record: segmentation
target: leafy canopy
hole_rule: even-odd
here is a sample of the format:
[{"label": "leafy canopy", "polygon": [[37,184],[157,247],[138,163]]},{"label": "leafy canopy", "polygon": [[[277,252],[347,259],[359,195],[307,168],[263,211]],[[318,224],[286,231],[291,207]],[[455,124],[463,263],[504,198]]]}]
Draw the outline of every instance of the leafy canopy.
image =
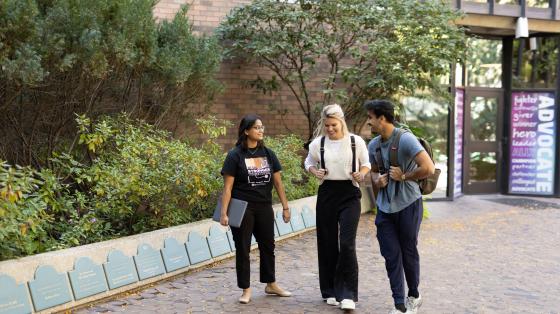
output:
[{"label": "leafy canopy", "polygon": [[[244,57],[270,69],[274,75],[269,79],[256,78],[251,85],[269,93],[279,88],[278,79],[293,93],[303,113],[307,118],[310,138],[322,104],[337,102],[342,104],[349,119],[357,119],[362,116],[361,105],[365,99],[394,97],[398,95],[412,94],[422,89],[437,90],[440,84],[434,78],[448,72],[449,64],[454,62],[463,50],[465,37],[462,29],[451,22],[460,16],[442,1],[388,0],[302,0],[295,4],[273,0],[255,0],[249,5],[234,9],[217,30],[225,45],[227,57]],[[320,81],[321,97],[314,97],[310,81]]]}]

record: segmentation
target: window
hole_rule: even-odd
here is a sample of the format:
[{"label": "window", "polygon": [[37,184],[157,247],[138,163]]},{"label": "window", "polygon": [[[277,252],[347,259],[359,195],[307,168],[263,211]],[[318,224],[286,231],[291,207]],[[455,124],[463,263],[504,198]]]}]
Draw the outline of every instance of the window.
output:
[{"label": "window", "polygon": [[560,37],[542,37],[532,39],[533,46],[530,39],[518,39],[514,40],[513,53],[513,88],[555,88],[556,80],[556,69],[558,65],[558,57],[560,41]]}]

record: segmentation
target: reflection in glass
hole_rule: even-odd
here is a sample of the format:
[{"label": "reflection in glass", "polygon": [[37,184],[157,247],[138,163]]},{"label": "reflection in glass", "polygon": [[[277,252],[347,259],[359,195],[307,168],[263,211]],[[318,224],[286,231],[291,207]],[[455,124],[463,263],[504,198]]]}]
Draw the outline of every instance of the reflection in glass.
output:
[{"label": "reflection in glass", "polygon": [[412,129],[415,134],[429,141],[433,151],[433,157],[436,167],[442,170],[436,189],[432,195],[434,198],[447,196],[447,173],[448,151],[448,134],[449,130],[448,123],[449,113],[446,100],[435,97],[432,94],[431,99],[415,97],[404,97],[400,99],[404,110],[404,115],[400,117],[401,122],[405,124]]},{"label": "reflection in glass", "polygon": [[496,152],[472,152],[470,155],[469,183],[478,182],[496,182],[497,172],[496,173],[497,167]]},{"label": "reflection in glass", "polygon": [[557,74],[556,70],[558,63],[558,58],[560,41],[558,38],[544,37],[535,37],[536,46],[536,50],[530,50],[529,40],[525,39],[518,39],[514,40],[513,54],[513,87],[518,88],[553,88],[556,86]]},{"label": "reflection in glass", "polygon": [[[520,1],[518,0],[496,0],[495,3],[498,4],[514,4],[512,5],[520,4]],[[487,0],[468,0],[468,2],[486,3],[490,2]],[[544,2],[542,1],[544,0],[538,1],[540,0],[533,0],[533,2]],[[527,0],[528,2],[528,3],[532,0]],[[546,0],[543,1],[547,1],[548,0]]]},{"label": "reflection in glass", "polygon": [[467,81],[469,86],[502,88],[501,78],[502,74],[502,42],[498,40],[494,40],[475,38],[469,38],[467,42],[468,49],[466,65],[467,69]]},{"label": "reflection in glass", "polygon": [[548,8],[549,6],[549,0],[526,0],[527,6],[529,7],[533,7]]},{"label": "reflection in glass", "polygon": [[474,141],[496,141],[496,133],[498,100],[496,98],[476,97],[470,102],[471,112],[470,116],[471,118],[471,131],[470,138]]}]

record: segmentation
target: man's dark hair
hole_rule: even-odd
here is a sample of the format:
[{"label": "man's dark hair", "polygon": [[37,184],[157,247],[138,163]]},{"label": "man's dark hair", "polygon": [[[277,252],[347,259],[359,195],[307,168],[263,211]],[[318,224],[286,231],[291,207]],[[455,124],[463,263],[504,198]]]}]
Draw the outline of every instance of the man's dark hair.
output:
[{"label": "man's dark hair", "polygon": [[372,111],[378,119],[380,116],[384,116],[388,123],[394,123],[395,116],[394,115],[394,105],[388,100],[369,100],[364,103],[364,108],[368,111]]}]

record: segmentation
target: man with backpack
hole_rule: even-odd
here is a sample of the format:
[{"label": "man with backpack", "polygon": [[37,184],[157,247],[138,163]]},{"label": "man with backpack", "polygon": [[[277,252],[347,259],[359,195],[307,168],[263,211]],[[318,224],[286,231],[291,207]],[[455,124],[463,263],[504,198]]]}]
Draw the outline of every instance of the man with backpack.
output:
[{"label": "man with backpack", "polygon": [[[435,173],[435,166],[431,158],[416,137],[411,133],[394,126],[394,105],[388,100],[370,100],[364,104],[368,117],[368,123],[374,133],[380,134],[369,142],[368,149],[372,170],[372,182],[379,190],[376,202],[378,208],[375,223],[377,230],[377,236],[381,253],[384,258],[395,306],[390,313],[394,314],[405,313],[415,313],[423,301],[418,289],[420,270],[419,256],[417,247],[418,235],[423,214],[422,195],[418,181],[426,178]],[[404,285],[405,277],[408,288],[408,293],[406,299]]]}]

